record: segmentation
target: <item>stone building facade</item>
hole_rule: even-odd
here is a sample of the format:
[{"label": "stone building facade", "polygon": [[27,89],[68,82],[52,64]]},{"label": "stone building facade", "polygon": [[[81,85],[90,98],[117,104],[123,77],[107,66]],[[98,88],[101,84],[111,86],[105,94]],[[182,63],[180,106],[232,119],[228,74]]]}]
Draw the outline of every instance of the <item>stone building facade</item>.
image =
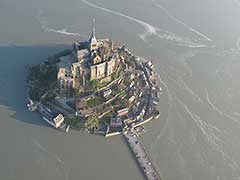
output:
[{"label": "stone building facade", "polygon": [[71,90],[71,89],[73,86],[73,79],[69,73],[68,73],[66,68],[60,68],[58,73],[58,77],[56,78],[58,78],[59,88],[59,92],[61,97],[67,95],[65,94],[70,94]]},{"label": "stone building facade", "polygon": [[116,70],[119,59],[118,55],[116,52],[116,47],[111,39],[105,39],[97,40],[95,33],[95,29],[93,25],[93,29],[89,40],[84,42],[75,42],[73,45],[72,54],[75,62],[70,65],[72,66],[68,67],[59,68],[58,77],[59,86],[60,91],[60,95],[65,96],[73,89],[79,89],[79,90],[83,89],[86,84],[86,78],[91,81],[97,79],[101,79],[112,75]]}]

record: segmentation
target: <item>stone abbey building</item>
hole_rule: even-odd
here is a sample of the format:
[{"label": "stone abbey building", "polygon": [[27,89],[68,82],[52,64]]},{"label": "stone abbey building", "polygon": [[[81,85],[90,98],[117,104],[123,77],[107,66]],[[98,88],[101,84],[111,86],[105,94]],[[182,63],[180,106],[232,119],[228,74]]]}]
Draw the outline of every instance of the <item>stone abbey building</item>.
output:
[{"label": "stone abbey building", "polygon": [[99,82],[107,82],[112,80],[111,76],[116,70],[118,66],[119,62],[119,56],[117,52],[117,47],[111,39],[101,39],[97,40],[95,33],[95,28],[93,23],[92,33],[88,41],[82,42],[75,42],[73,45],[71,58],[70,58],[72,62],[62,67],[59,67],[58,76],[57,78],[58,80],[60,92],[60,96],[65,96],[69,95],[69,94],[72,89],[83,90],[89,81],[95,80],[99,80]]}]

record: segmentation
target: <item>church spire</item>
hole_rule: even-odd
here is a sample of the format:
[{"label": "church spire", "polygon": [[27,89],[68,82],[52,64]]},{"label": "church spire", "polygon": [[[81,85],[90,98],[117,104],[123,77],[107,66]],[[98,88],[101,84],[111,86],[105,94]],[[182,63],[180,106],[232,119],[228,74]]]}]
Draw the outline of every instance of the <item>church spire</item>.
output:
[{"label": "church spire", "polygon": [[95,36],[95,19],[93,19],[92,26],[92,35]]},{"label": "church spire", "polygon": [[91,36],[89,40],[89,47],[90,51],[92,51],[98,48],[98,44],[97,40],[95,36],[95,19],[93,19],[92,26],[92,32]]}]

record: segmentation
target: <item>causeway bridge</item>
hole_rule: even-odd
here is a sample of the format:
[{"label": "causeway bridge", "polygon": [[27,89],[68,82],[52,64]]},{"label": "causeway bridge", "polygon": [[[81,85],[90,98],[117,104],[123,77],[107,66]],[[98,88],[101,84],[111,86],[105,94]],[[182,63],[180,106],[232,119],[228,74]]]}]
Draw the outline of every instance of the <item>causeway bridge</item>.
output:
[{"label": "causeway bridge", "polygon": [[135,130],[127,130],[129,131],[125,131],[123,135],[127,142],[130,148],[135,156],[137,161],[139,164],[140,168],[148,180],[162,180],[162,179],[158,173],[151,160],[149,155],[148,155],[140,138],[138,134]]}]

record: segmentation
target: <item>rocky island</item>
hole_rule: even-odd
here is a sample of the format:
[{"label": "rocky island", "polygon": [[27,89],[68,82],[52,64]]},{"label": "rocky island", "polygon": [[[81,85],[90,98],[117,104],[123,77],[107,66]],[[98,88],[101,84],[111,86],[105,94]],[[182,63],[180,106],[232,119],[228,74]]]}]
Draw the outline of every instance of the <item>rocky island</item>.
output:
[{"label": "rocky island", "polygon": [[156,180],[160,178],[149,157],[138,134],[145,129],[142,125],[154,119],[158,118],[160,114],[158,108],[159,99],[162,92],[152,61],[144,61],[140,58],[132,53],[124,45],[120,46],[111,39],[97,39],[95,35],[95,28],[93,23],[92,33],[88,41],[80,42],[75,42],[71,50],[65,50],[48,58],[44,63],[29,68],[27,80],[28,86],[28,102],[27,106],[30,111],[37,111],[41,114],[42,118],[54,128],[62,129],[68,132],[69,128],[85,132],[102,135],[106,137],[123,134],[130,148],[136,157],[141,169],[147,178]]},{"label": "rocky island", "polygon": [[124,46],[120,46],[110,39],[96,39],[94,25],[89,40],[82,42],[75,42],[71,50],[66,50],[48,58],[46,62],[29,68],[28,79],[28,91],[29,99],[28,108],[32,111],[38,110],[45,121],[55,128],[65,128],[69,127],[78,130],[109,136],[121,133],[129,127],[137,127],[159,116],[158,105],[159,99],[161,92],[153,65],[151,61],[144,62],[138,57],[134,55]]}]

